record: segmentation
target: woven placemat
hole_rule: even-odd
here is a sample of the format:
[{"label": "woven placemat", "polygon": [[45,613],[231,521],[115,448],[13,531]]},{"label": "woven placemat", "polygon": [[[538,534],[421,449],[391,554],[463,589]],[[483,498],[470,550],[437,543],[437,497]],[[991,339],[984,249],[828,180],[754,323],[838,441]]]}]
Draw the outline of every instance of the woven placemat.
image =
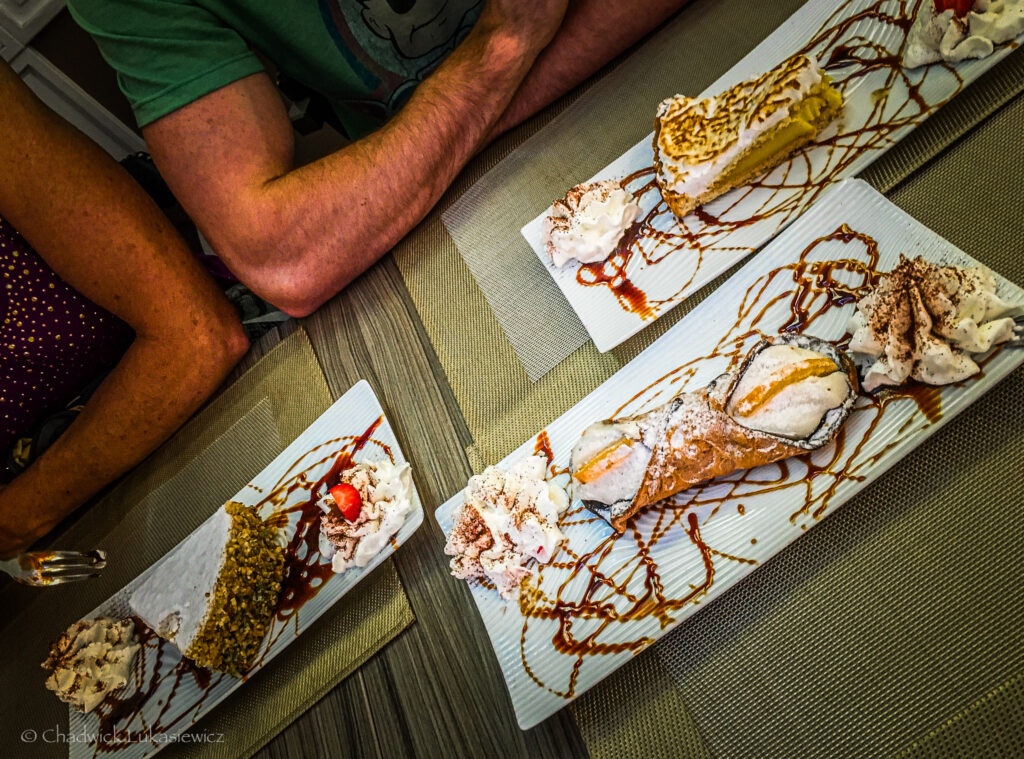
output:
[{"label": "woven placemat", "polygon": [[[592,756],[794,756],[914,754],[980,756],[988,745],[1015,749],[995,755],[1022,755],[1021,687],[1005,685],[1020,670],[1024,638],[1018,588],[1024,571],[1014,559],[1020,527],[1015,521],[1024,492],[1019,475],[1022,425],[1004,425],[999,438],[987,439],[987,432],[1008,418],[1023,419],[1024,374],[1018,371],[893,472],[652,649],[578,700],[571,708]],[[435,211],[396,251],[397,261],[475,441],[468,453],[476,469],[498,460],[576,402],[675,323],[736,270],[729,271],[664,318],[608,354],[600,355],[589,341],[533,384]],[[1024,51],[1016,51],[876,162],[863,176],[924,223],[1014,281],[1024,281],[1021,135],[1024,129],[1024,81]],[[727,0],[693,3],[676,20],[696,48],[693,92],[712,81],[765,36],[793,8],[761,4],[756,14]],[[529,123],[471,164],[441,205],[446,208],[513,147],[523,145],[515,170],[528,173],[530,156],[558,160],[545,141],[564,139],[558,115],[546,129]],[[493,208],[496,251],[519,242],[518,226],[502,220],[504,209]],[[563,162],[563,184],[588,176],[622,150],[591,157],[578,176]],[[602,107],[615,108],[599,81],[570,107],[582,112],[590,99],[605,97]],[[993,725],[1014,727],[996,740],[986,732]],[[812,704],[801,692],[805,680],[821,702]],[[925,528],[932,544],[924,545],[914,535]],[[729,47],[732,38],[749,34],[742,46]],[[963,531],[965,519],[986,520]],[[732,708],[745,719],[722,718]],[[788,665],[782,673],[771,656]]]},{"label": "woven placemat", "polygon": [[902,759],[948,759],[953,756],[971,759],[978,757],[1019,757],[1021,753],[1020,727],[1024,722],[1024,674],[1019,674],[1002,684],[913,743],[898,755]]},{"label": "woven placemat", "polygon": [[588,179],[651,132],[656,105],[670,93],[698,94],[801,7],[805,0],[783,0],[759,5],[757,15],[735,25],[719,21],[744,15],[750,4],[744,0],[698,0],[645,42],[640,53],[629,56],[551,121],[545,129],[529,139],[458,198],[443,214],[444,223],[530,380],[535,382],[590,339],[585,328],[519,230],[568,188]]},{"label": "woven placemat", "polygon": [[[40,591],[13,585],[3,589],[0,605],[6,612],[0,625],[0,646],[6,651],[19,651],[18,657],[8,657],[0,701],[0,718],[5,727],[0,736],[0,756],[64,756],[67,742],[43,740],[45,730],[67,732],[67,708],[45,690],[40,665],[50,644],[71,621],[85,614],[168,551],[263,468],[329,406],[332,399],[305,332],[300,330],[285,339],[128,477],[53,542],[63,548],[106,548],[112,560],[98,581]],[[412,621],[412,613],[392,562],[388,561],[355,587],[296,642],[187,732],[192,735],[217,737],[215,742],[171,745],[160,756],[249,756]],[[35,730],[36,740],[30,744],[20,739],[24,730]]]}]

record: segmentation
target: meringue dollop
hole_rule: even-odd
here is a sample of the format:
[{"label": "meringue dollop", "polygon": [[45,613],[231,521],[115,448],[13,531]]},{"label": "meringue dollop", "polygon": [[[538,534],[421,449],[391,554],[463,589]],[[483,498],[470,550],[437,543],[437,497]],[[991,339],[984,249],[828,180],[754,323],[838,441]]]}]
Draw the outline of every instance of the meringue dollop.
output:
[{"label": "meringue dollop", "polygon": [[508,600],[517,597],[522,580],[532,572],[524,565],[531,558],[540,563],[548,563],[566,537],[558,527],[558,520],[568,507],[569,501],[565,490],[545,478],[547,459],[530,455],[506,471],[491,465],[480,475],[471,477],[464,492],[465,501],[456,514],[453,527],[446,542],[445,553],[453,557],[450,564],[452,575],[460,579],[483,578],[493,583],[502,598]]},{"label": "meringue dollop", "polygon": [[640,214],[640,207],[634,196],[617,181],[603,180],[579,185],[569,190],[564,198],[553,202],[551,212],[544,220],[544,233],[545,247],[555,266],[560,267],[573,259],[585,264],[604,260],[614,251],[625,233]]},{"label": "meringue dollop", "polygon": [[956,17],[952,8],[937,14],[933,1],[924,0],[908,34],[903,60],[906,68],[915,68],[940,61],[955,63],[969,59],[980,59],[992,54],[996,45],[1007,42],[1024,33],[1024,0],[975,0],[971,11],[962,18]]},{"label": "meringue dollop", "polygon": [[849,325],[852,335],[849,351],[874,359],[864,378],[863,386],[866,391],[889,385],[899,385],[911,378],[932,385],[943,385],[960,381],[978,372],[980,368],[971,356],[983,353],[1013,337],[1014,321],[1008,314],[1019,308],[997,297],[994,275],[984,267],[964,268],[933,264],[920,257],[913,259],[901,257],[900,265],[881,278],[875,289],[859,301]]},{"label": "meringue dollop", "polygon": [[88,713],[105,700],[107,695],[126,686],[133,671],[133,663],[140,646],[132,619],[97,618],[77,622],[69,628],[53,646],[46,661],[41,666],[50,673],[45,682],[46,687],[79,712]]},{"label": "meringue dollop", "polygon": [[355,521],[350,522],[333,507],[333,498],[329,492],[319,499],[318,505],[322,509],[319,548],[322,557],[331,559],[333,572],[340,574],[352,567],[364,567],[377,555],[398,532],[414,508],[412,500],[413,485],[410,464],[404,463],[396,464],[386,460],[357,463],[340,474],[340,482],[351,484],[360,494],[362,507]]}]

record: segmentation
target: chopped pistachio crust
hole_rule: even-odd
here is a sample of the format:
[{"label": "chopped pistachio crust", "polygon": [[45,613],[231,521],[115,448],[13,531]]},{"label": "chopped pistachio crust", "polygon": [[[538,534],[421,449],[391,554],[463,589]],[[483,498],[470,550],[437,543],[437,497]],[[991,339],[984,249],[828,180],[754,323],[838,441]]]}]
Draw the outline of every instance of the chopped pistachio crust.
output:
[{"label": "chopped pistachio crust", "polygon": [[204,622],[185,654],[198,665],[239,677],[247,670],[255,656],[267,631],[280,594],[284,564],[284,549],[276,540],[276,529],[265,525],[254,509],[230,501],[225,507],[232,519],[231,533],[224,550],[224,558]]}]

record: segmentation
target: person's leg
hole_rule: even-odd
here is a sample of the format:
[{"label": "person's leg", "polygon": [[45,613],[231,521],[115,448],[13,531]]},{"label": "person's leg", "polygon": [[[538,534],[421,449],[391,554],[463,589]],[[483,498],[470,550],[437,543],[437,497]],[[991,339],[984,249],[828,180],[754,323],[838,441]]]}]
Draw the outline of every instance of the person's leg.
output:
[{"label": "person's leg", "polygon": [[624,0],[617,2],[602,0],[570,0],[568,11],[556,36],[536,61],[490,136],[494,138],[532,115],[581,82],[660,24],[690,0]]}]

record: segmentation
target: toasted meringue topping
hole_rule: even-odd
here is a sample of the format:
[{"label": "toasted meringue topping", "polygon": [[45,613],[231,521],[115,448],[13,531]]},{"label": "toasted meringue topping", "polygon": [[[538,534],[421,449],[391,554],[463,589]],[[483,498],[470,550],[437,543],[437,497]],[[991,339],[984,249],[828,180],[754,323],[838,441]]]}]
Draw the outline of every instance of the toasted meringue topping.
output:
[{"label": "toasted meringue topping", "polygon": [[943,385],[963,380],[980,370],[970,354],[984,353],[1012,336],[1014,323],[1006,314],[1018,308],[1000,299],[995,293],[995,281],[991,272],[981,266],[969,269],[933,264],[919,257],[914,259],[901,257],[900,264],[881,279],[873,291],[860,300],[849,327],[853,334],[849,350],[876,359],[867,372],[863,384],[868,391],[887,385],[898,385],[911,378],[933,385]]},{"label": "toasted meringue topping", "polygon": [[659,184],[675,193],[696,197],[705,192],[724,169],[768,131],[789,117],[791,109],[822,82],[822,72],[814,59],[804,54],[790,58],[774,69],[755,79],[740,82],[719,95],[701,100],[680,95],[667,99],[660,104],[657,115],[659,127],[655,146],[659,164]]},{"label": "toasted meringue topping", "polygon": [[544,219],[544,233],[546,249],[555,266],[562,266],[572,258],[584,263],[592,263],[606,259],[613,252],[627,230],[640,214],[640,207],[633,195],[617,181],[604,180],[596,182],[580,184],[570,189],[564,198],[553,203],[551,214]]}]

